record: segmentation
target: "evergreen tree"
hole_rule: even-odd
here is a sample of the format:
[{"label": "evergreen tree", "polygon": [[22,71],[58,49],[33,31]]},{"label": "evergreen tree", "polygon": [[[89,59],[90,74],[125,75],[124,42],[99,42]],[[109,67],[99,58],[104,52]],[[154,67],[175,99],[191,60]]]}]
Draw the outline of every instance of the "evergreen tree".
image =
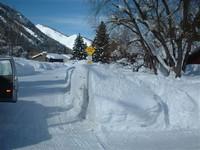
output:
[{"label": "evergreen tree", "polygon": [[104,63],[108,63],[109,61],[110,54],[109,45],[109,34],[108,36],[107,31],[105,23],[102,21],[98,27],[97,29],[95,38],[92,44],[96,49],[95,53],[93,55],[93,60],[96,62],[100,61]]},{"label": "evergreen tree", "polygon": [[86,44],[84,42],[83,37],[79,34],[75,40],[74,46],[73,49],[73,58],[76,59],[80,60],[85,59],[86,59],[87,54],[86,54],[85,50],[86,48]]}]

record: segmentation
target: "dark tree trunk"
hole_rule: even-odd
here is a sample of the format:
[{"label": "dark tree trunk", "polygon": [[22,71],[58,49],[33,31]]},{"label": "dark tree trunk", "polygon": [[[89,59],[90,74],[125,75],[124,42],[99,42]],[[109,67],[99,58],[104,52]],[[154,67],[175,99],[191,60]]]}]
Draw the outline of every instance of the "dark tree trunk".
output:
[{"label": "dark tree trunk", "polygon": [[187,53],[186,51],[185,57],[183,63],[182,70],[185,71],[188,60],[190,51],[191,51],[192,42],[190,40],[188,43],[187,49]]},{"label": "dark tree trunk", "polygon": [[177,64],[175,69],[176,77],[181,77],[182,66],[183,58],[183,53],[182,44],[182,40],[178,40],[177,42],[178,50],[178,55]]}]

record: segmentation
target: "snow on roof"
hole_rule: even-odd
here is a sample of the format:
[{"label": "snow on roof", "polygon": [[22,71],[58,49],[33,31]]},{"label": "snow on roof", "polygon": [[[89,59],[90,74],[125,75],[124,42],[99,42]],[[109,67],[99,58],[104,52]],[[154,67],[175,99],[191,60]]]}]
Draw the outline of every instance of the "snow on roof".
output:
[{"label": "snow on roof", "polygon": [[46,56],[49,60],[50,58],[55,59],[69,59],[73,56],[72,55],[68,54],[63,54],[51,53],[47,53],[47,56]]},{"label": "snow on roof", "polygon": [[48,53],[46,52],[42,52],[36,55],[32,56],[32,59],[37,58],[37,57]]}]

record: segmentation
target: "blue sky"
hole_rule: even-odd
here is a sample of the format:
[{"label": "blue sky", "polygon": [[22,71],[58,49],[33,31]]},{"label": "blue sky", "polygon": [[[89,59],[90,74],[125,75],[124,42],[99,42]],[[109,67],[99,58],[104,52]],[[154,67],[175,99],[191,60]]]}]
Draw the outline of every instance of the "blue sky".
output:
[{"label": "blue sky", "polygon": [[58,30],[66,34],[66,35],[70,35],[80,33],[85,36],[92,39],[93,38],[95,33],[91,23],[91,11],[90,6],[87,1],[88,0],[0,0],[5,4],[6,4],[19,11],[30,20],[35,24],[42,24],[47,25]]}]

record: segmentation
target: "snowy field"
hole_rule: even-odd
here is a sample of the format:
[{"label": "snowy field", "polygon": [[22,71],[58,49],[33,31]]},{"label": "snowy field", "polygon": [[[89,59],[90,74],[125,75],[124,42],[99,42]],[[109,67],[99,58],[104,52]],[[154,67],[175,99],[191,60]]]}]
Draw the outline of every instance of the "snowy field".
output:
[{"label": "snowy field", "polygon": [[175,79],[171,77],[156,76],[148,73],[133,73],[131,70],[116,64],[106,65],[98,64],[88,65],[83,61],[79,62],[57,63],[42,63],[20,59],[16,59],[16,64],[19,77],[19,101],[15,104],[0,103],[0,150],[9,150],[13,149],[24,150],[96,150],[100,149],[113,150],[200,150],[200,114],[199,110],[200,96],[200,76],[188,74],[180,79]]}]

